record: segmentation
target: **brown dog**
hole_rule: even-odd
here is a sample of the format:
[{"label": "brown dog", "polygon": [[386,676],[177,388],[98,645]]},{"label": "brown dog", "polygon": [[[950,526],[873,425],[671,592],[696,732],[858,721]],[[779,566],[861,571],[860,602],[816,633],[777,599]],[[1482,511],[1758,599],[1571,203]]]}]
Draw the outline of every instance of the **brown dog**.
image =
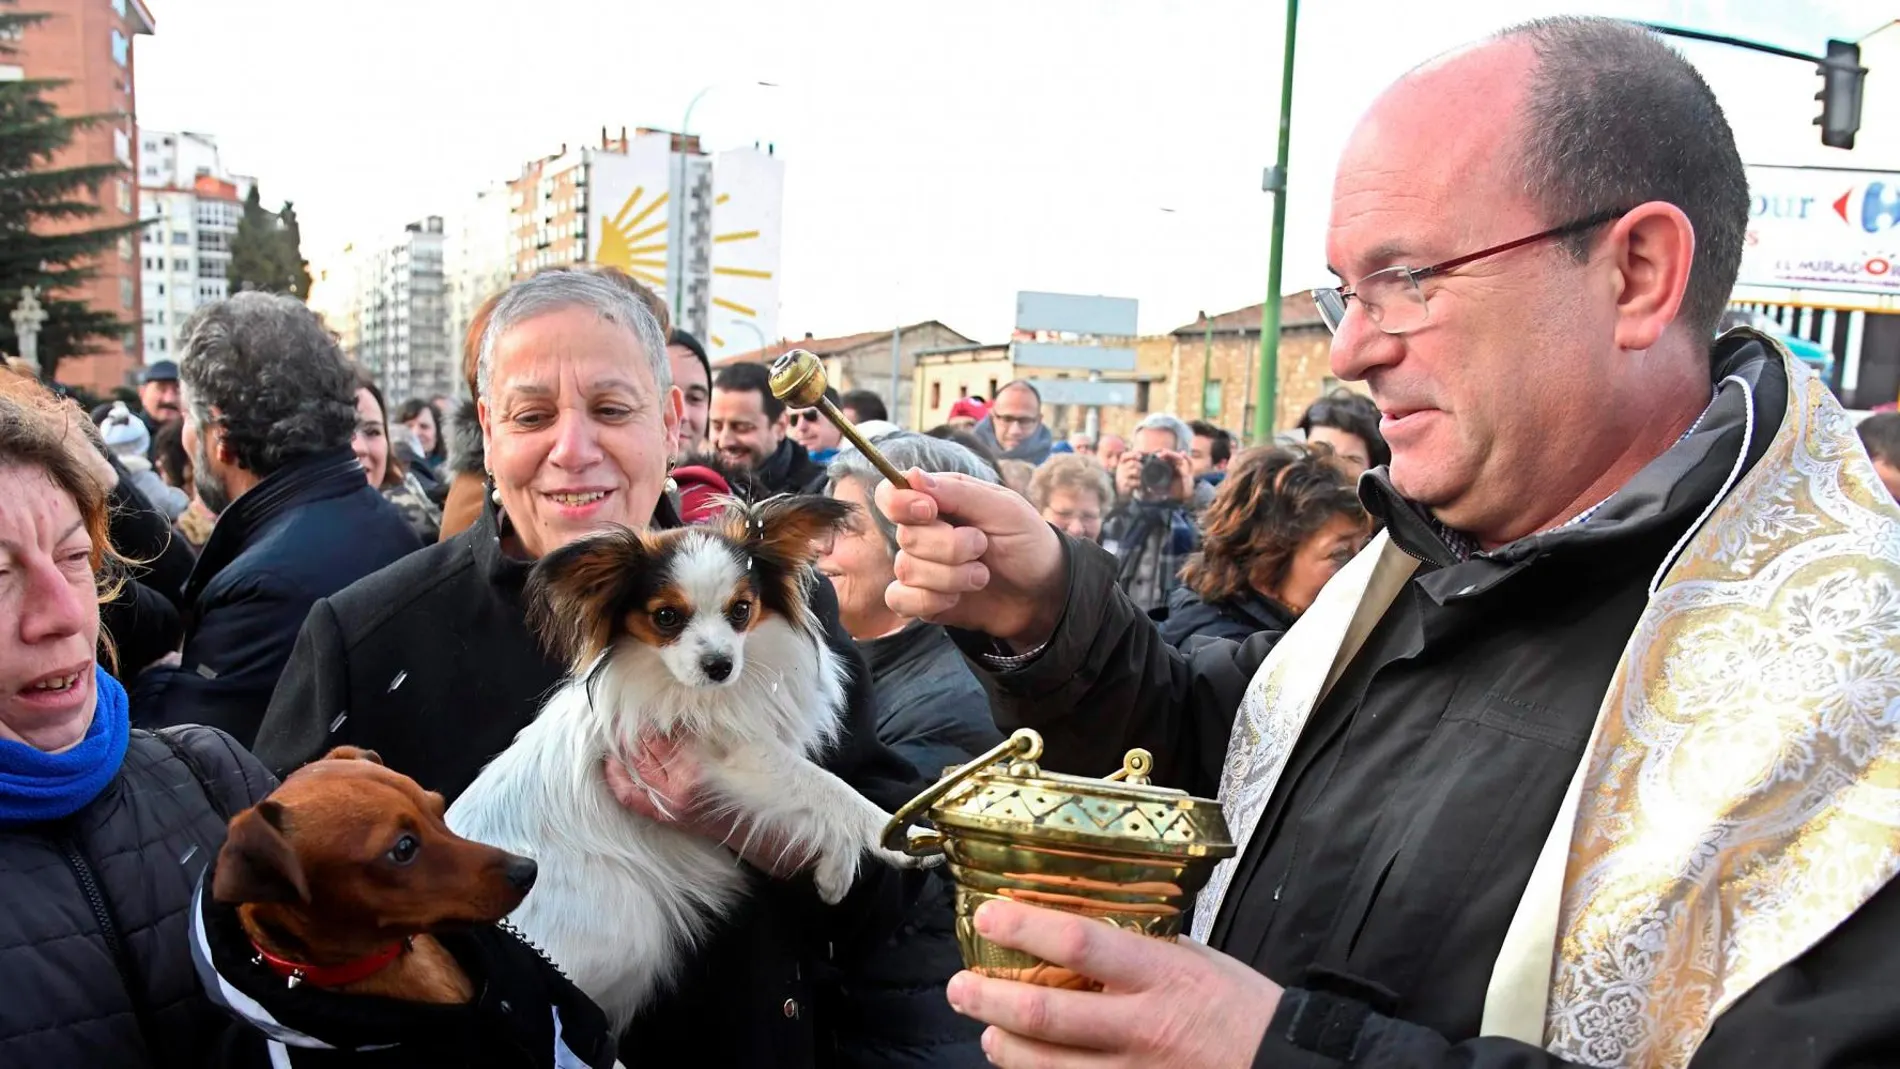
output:
[{"label": "brown dog", "polygon": [[473,999],[473,985],[460,964],[430,933],[494,924],[515,910],[535,882],[535,861],[456,836],[444,823],[445,799],[385,766],[373,751],[343,746],[292,774],[269,797],[232,819],[210,890],[215,901],[237,906],[242,926],[262,960],[290,984],[418,1002],[461,1005]]}]

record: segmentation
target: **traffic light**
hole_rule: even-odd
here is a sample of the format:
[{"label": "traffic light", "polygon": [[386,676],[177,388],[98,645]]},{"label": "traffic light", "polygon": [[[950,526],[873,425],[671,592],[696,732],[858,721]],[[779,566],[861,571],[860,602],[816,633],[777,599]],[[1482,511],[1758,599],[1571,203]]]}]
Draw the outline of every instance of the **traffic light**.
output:
[{"label": "traffic light", "polygon": [[1824,88],[1814,96],[1823,106],[1821,113],[1813,122],[1822,128],[1821,139],[1825,146],[1852,150],[1859,127],[1862,93],[1866,70],[1860,66],[1860,49],[1857,44],[1831,39],[1827,44],[1825,60],[1816,67],[1824,82]]}]

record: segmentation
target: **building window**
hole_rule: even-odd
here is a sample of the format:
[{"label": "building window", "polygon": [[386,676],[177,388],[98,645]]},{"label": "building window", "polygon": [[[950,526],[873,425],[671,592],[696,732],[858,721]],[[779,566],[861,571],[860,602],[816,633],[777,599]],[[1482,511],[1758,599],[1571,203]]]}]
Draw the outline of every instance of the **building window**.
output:
[{"label": "building window", "polygon": [[123,261],[129,262],[134,258],[133,243],[130,235],[121,235],[118,242],[120,256]]},{"label": "building window", "polygon": [[188,245],[190,242],[190,236],[187,232],[177,231],[173,231],[171,235],[171,243],[174,245]]},{"label": "building window", "polygon": [[129,215],[133,212],[133,206],[131,184],[121,179],[114,180],[116,198],[120,211]]},{"label": "building window", "polygon": [[1151,383],[1144,381],[1137,383],[1136,411],[1145,413],[1149,411],[1150,403],[1150,389]]},{"label": "building window", "polygon": [[119,29],[115,28],[111,31],[111,48],[114,61],[121,67],[127,66],[129,58],[129,40]]},{"label": "building window", "polygon": [[987,401],[991,403],[995,401],[998,390],[998,380],[992,377],[988,381],[988,390]]},{"label": "building window", "polygon": [[932,382],[930,386],[930,394],[929,407],[933,410],[941,406],[941,382]]},{"label": "building window", "polygon": [[165,287],[164,283],[159,283],[157,286],[157,295],[161,297],[165,295]]},{"label": "building window", "polygon": [[114,11],[119,17],[125,17],[127,13],[127,7],[126,0],[111,0],[111,4]]},{"label": "building window", "polygon": [[190,260],[178,259],[173,259],[172,264],[173,270],[177,272],[188,272],[191,268]]},{"label": "building window", "polygon": [[135,305],[135,295],[133,283],[131,277],[121,277],[120,281],[122,309],[132,309]]},{"label": "building window", "polygon": [[1203,410],[1209,419],[1218,420],[1223,412],[1223,380],[1213,379],[1204,383]]}]

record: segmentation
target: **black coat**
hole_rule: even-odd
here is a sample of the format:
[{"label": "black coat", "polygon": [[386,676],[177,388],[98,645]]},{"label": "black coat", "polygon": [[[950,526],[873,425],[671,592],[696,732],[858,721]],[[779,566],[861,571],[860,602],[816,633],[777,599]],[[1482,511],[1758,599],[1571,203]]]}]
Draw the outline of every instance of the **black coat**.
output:
[{"label": "black coat", "polygon": [[229,737],[205,727],[172,728],[171,739],[188,759],[151,733],[134,729],[119,774],[94,801],[65,821],[0,829],[0,1066],[167,1068],[200,1066],[229,1022],[204,996],[191,965],[187,935],[193,884],[223,843],[227,816],[255,803],[275,786],[267,772]]},{"label": "black coat", "polygon": [[[839,1064],[856,1069],[983,1067],[988,1064],[979,1044],[981,1025],[950,1010],[943,993],[944,978],[962,967],[955,941],[952,885],[942,881],[936,897],[923,901],[887,946],[875,948],[839,986]],[[942,626],[915,621],[898,633],[859,643],[867,659],[876,696],[879,738],[928,776],[939,776],[946,767],[964,763],[1001,742],[985,693]]]},{"label": "black coat", "polygon": [[116,655],[107,661],[121,681],[133,680],[140,670],[179,648],[183,637],[184,588],[195,562],[195,554],[184,539],[176,536],[168,519],[137,491],[121,463],[107,451],[107,455],[120,480],[108,496],[110,538],[115,551],[131,562],[126,569],[126,580],[112,598],[101,605],[101,626]]},{"label": "black coat", "polygon": [[826,481],[825,468],[814,461],[801,443],[788,437],[783,439],[772,455],[764,458],[754,472],[755,484],[768,496],[785,493],[793,494],[822,492]]},{"label": "black coat", "polygon": [[[1464,557],[1434,522],[1397,497],[1381,469],[1362,478],[1360,492],[1400,547],[1423,562],[1305,726],[1243,853],[1210,935],[1210,943],[1287,987],[1256,1065],[1533,1068],[1563,1064],[1535,1047],[1478,1033],[1490,972],[1660,562],[1725,480],[1743,442],[1744,403],[1731,383],[1693,434],[1645,468],[1588,522],[1531,536],[1491,552]],[[1212,797],[1217,788],[1236,710],[1277,636],[1258,634],[1240,644],[1213,639],[1183,655],[1113,586],[1115,562],[1096,548],[1064,539],[1071,587],[1065,617],[1040,658],[1007,674],[984,672],[1002,727],[1036,726],[1047,739],[1044,768],[1093,774],[1138,744],[1156,753],[1155,782]],[[1691,1067],[1876,1065],[1900,1044],[1900,884],[1889,884],[1829,936],[1755,987],[1718,1018]],[[1777,360],[1745,338],[1716,352],[1715,379],[1736,373],[1754,384],[1753,463],[1768,445],[1788,389]],[[988,650],[987,638],[957,634],[966,651]]]},{"label": "black coat", "polygon": [[[286,772],[342,743],[375,749],[391,767],[453,800],[536,714],[544,698],[565,677],[565,666],[546,656],[526,625],[520,592],[531,565],[504,554],[492,505],[471,528],[315,604],[258,736],[257,752],[267,765]],[[758,876],[754,895],[697,950],[676,990],[653,1005],[631,1028],[622,1047],[628,1064],[808,1067],[833,1064],[833,1030],[816,1009],[823,977],[885,942],[907,918],[920,895],[935,894],[936,874],[905,873],[869,861],[850,895],[837,907],[823,907],[805,880],[780,883]],[[823,764],[886,809],[895,809],[921,786],[915,771],[878,742],[865,663],[838,623],[835,593],[827,582],[815,585],[814,608],[849,672],[844,736]],[[672,502],[663,500],[656,525],[676,524]]]},{"label": "black coat", "polygon": [[296,987],[259,960],[234,907],[218,903],[202,892],[213,877],[205,875],[194,906],[203,922],[192,931],[191,960],[210,999],[243,1023],[228,1030],[206,1069],[280,1069],[280,1058],[301,1069],[612,1069],[616,1053],[604,1014],[537,951],[506,929],[490,926],[436,937],[469,977],[476,997],[466,1005],[440,1005],[334,992],[305,984]]},{"label": "black coat", "polygon": [[1175,647],[1188,652],[1190,640],[1219,638],[1240,642],[1259,632],[1284,633],[1296,619],[1296,615],[1279,603],[1250,591],[1220,602],[1207,602],[1185,585],[1172,590],[1166,609],[1150,610],[1148,615],[1157,622],[1162,640]]},{"label": "black coat", "polygon": [[361,467],[347,450],[339,449],[300,459],[268,476],[224,510],[183,591],[189,607],[181,666],[144,672],[137,678],[130,702],[134,724],[148,727],[201,722],[227,731],[249,746],[312,604],[418,549],[421,545],[399,511],[365,480]]}]

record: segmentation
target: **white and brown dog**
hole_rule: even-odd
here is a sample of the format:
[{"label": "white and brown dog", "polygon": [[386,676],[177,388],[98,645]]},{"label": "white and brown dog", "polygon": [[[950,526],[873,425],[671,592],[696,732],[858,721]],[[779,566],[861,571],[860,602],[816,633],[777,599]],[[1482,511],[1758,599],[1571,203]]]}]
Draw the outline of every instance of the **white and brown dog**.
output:
[{"label": "white and brown dog", "polygon": [[714,524],[669,531],[616,530],[579,540],[546,556],[528,584],[536,626],[552,649],[569,659],[574,672],[511,746],[486,768],[449,811],[448,824],[460,835],[535,859],[539,884],[511,920],[622,1028],[673,974],[697,937],[742,897],[748,879],[729,847],[630,812],[614,799],[602,774],[608,756],[631,754],[643,739],[666,738],[701,763],[707,788],[746,833],[767,836],[814,858],[813,874],[819,896],[835,904],[849,891],[866,850],[902,867],[916,861],[877,845],[888,815],[812,759],[840,734],[845,672],[810,607],[811,565],[823,543],[847,522],[854,506],[822,497],[777,497],[751,507],[734,502]]}]

